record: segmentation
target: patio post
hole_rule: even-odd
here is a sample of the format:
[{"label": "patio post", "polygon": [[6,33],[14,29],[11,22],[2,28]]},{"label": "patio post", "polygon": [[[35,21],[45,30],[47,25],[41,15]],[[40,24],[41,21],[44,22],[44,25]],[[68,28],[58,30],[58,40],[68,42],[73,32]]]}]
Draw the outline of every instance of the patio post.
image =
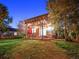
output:
[{"label": "patio post", "polygon": [[34,22],[32,25],[32,39],[34,39]]},{"label": "patio post", "polygon": [[42,40],[43,38],[43,21],[42,23]]},{"label": "patio post", "polygon": [[25,29],[26,39],[27,37],[27,25],[26,23]]}]

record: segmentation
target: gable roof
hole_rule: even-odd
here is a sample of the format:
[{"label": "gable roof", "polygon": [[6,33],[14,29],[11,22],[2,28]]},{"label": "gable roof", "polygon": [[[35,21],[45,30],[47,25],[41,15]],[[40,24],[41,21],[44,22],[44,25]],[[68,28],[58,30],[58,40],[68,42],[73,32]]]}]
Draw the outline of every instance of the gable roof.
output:
[{"label": "gable roof", "polygon": [[31,18],[24,20],[25,23],[27,23],[39,21],[43,20],[48,18],[48,14],[44,14],[42,15]]}]

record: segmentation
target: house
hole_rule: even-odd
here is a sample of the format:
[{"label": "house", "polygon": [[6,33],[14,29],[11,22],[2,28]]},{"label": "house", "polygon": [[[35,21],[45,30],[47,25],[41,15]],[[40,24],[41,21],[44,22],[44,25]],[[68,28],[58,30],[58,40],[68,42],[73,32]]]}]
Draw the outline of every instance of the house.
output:
[{"label": "house", "polygon": [[[28,19],[25,20],[20,22],[19,25],[19,31],[20,33],[24,33],[26,36],[26,37],[30,38],[39,39],[44,39],[42,38],[46,39],[44,38],[48,39],[52,38],[54,35],[54,30],[53,32],[54,28],[51,23],[48,19],[48,14],[46,14],[38,16]],[[53,33],[53,34],[52,35],[52,33]]]},{"label": "house", "polygon": [[18,31],[17,33],[18,29],[14,28],[10,28],[12,27],[8,28],[8,32],[6,33],[13,35],[13,36],[17,36],[18,35]]},{"label": "house", "polygon": [[15,28],[8,27],[6,32],[4,32],[0,31],[0,38],[12,38],[18,35],[17,29]]}]

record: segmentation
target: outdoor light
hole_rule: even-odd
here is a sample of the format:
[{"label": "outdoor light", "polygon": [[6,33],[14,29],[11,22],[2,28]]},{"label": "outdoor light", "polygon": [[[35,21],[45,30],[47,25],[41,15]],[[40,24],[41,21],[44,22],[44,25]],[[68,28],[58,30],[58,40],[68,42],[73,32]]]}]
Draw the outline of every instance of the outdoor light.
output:
[{"label": "outdoor light", "polygon": [[49,31],[53,31],[54,29],[54,25],[53,27],[51,23],[49,23],[48,26],[47,30]]},{"label": "outdoor light", "polygon": [[14,32],[14,36],[17,36],[17,32]]},{"label": "outdoor light", "polygon": [[61,27],[64,29],[65,29],[65,27]]},{"label": "outdoor light", "polygon": [[31,26],[32,24],[29,23],[27,26]]},{"label": "outdoor light", "polygon": [[52,26],[52,30],[54,30],[54,26]]},{"label": "outdoor light", "polygon": [[46,29],[49,31],[53,31],[54,29],[53,25],[51,28],[51,26]]}]

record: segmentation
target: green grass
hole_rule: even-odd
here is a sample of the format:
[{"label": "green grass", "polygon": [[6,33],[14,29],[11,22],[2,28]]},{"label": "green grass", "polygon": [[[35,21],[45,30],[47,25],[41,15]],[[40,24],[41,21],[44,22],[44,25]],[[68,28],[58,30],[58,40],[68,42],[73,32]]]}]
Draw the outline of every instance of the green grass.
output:
[{"label": "green grass", "polygon": [[19,39],[15,39],[17,40],[1,40],[0,43],[0,58],[3,58],[3,56],[7,56],[8,58],[8,54],[12,53],[11,52],[11,49],[15,47],[20,41],[21,43],[21,40]]},{"label": "green grass", "polygon": [[[75,59],[76,56],[76,59],[79,59],[79,44],[77,43],[72,42],[60,41],[55,41],[51,40],[47,41],[37,40],[25,40],[17,39],[15,40],[1,40],[0,43],[0,59],[2,58],[3,59],[8,59],[13,57],[13,59],[15,59],[19,53],[19,56],[17,57],[23,57],[20,59],[52,59],[53,57],[57,58],[64,56],[64,54],[66,54],[71,57]],[[56,57],[55,56],[56,53]]]},{"label": "green grass", "polygon": [[23,59],[54,59],[52,58],[56,59],[54,58],[58,59],[60,58],[61,59],[66,59],[67,58],[64,54],[62,50],[63,49],[60,49],[57,47],[56,46],[51,40],[47,41],[37,40],[23,40],[20,45],[17,45],[16,48],[15,48],[11,51],[13,52],[11,57],[14,59],[17,58],[15,59],[20,59],[18,58]]},{"label": "green grass", "polygon": [[68,55],[69,55],[73,58],[75,59],[79,59],[79,43],[72,42],[60,41],[56,41],[55,43],[57,46],[66,50]]}]

